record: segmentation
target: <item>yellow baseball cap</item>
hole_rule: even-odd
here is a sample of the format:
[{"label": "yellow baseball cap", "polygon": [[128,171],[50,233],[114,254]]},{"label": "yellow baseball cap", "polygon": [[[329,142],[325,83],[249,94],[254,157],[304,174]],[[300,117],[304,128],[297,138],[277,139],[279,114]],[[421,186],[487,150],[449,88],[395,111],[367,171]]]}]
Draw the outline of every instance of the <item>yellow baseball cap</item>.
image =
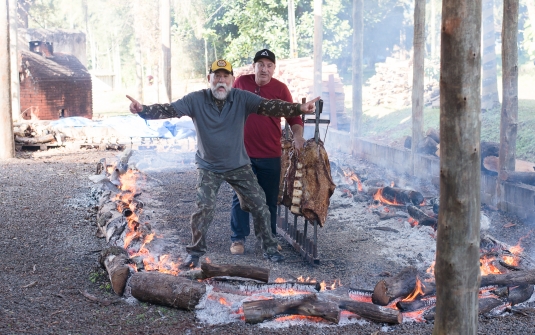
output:
[{"label": "yellow baseball cap", "polygon": [[216,72],[216,71],[220,70],[224,70],[228,72],[232,75],[233,75],[233,72],[232,65],[228,62],[222,59],[219,59],[212,63],[211,67],[210,68],[210,73]]}]

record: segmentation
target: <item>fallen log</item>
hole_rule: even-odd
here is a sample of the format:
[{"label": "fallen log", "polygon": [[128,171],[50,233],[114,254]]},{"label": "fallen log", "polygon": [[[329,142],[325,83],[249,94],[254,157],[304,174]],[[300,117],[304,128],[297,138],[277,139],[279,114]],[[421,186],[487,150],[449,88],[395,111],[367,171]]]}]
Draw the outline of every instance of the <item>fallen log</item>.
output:
[{"label": "fallen log", "polygon": [[201,263],[201,269],[204,274],[207,278],[222,276],[226,276],[248,278],[258,280],[267,283],[269,279],[269,269],[258,267],[242,265],[235,265],[221,264],[217,265],[209,263]]},{"label": "fallen log", "polygon": [[398,310],[376,305],[369,302],[358,301],[339,295],[326,293],[322,295],[322,298],[331,301],[336,302],[340,308],[349,311],[369,320],[376,322],[394,324],[400,324],[403,320],[403,316]]},{"label": "fallen log", "polygon": [[[212,285],[214,291],[229,293],[239,295],[250,296],[255,294],[266,293],[277,294],[282,292],[295,295],[314,294],[321,290],[321,283],[286,282],[280,283],[259,283],[255,281],[249,280],[228,279],[222,278],[215,278],[211,279],[207,279],[206,283]],[[191,277],[199,276],[193,269],[183,275]],[[201,277],[195,279],[206,279]]]},{"label": "fallen log", "polygon": [[243,303],[243,307],[245,322],[253,324],[259,323],[272,318],[278,315],[284,314],[310,316],[315,317],[319,317],[336,324],[340,321],[340,310],[336,302],[320,301],[315,294],[292,298],[278,298],[265,300],[247,301]]},{"label": "fallen log", "polygon": [[[481,314],[485,314],[491,311],[495,308],[499,306],[504,305],[504,302],[500,299],[494,296],[490,296],[488,297],[484,297],[479,299],[478,302],[478,313]],[[434,320],[435,316],[436,308],[434,307],[424,314],[424,319],[428,321],[430,321]]]},{"label": "fallen log", "polygon": [[535,172],[527,172],[505,171],[500,171],[499,176],[501,180],[513,183],[521,183],[531,185],[535,185]]},{"label": "fallen log", "polygon": [[126,264],[130,263],[128,254],[126,250],[120,247],[112,246],[102,251],[99,260],[100,265],[107,270],[110,280],[112,288],[117,295],[122,296],[128,279],[130,276],[130,267]]},{"label": "fallen log", "polygon": [[481,287],[495,285],[499,285],[512,286],[526,284],[535,285],[535,268],[530,270],[520,271],[511,272],[506,274],[499,274],[482,276],[481,281]]},{"label": "fallen log", "polygon": [[422,139],[417,145],[417,152],[422,154],[435,155],[435,154],[437,150],[438,143],[432,138],[428,136]]},{"label": "fallen log", "polygon": [[533,295],[534,291],[534,286],[532,285],[524,284],[519,286],[511,287],[509,289],[507,300],[512,305],[516,305],[520,303],[522,303],[526,301]]},{"label": "fallen log", "polygon": [[141,301],[187,310],[193,310],[207,290],[204,284],[184,278],[157,272],[137,272],[132,275],[130,282],[131,292],[132,296]]},{"label": "fallen log", "polygon": [[413,267],[406,267],[399,273],[395,277],[383,279],[376,284],[372,296],[372,302],[378,305],[385,306],[393,300],[400,297],[406,297],[413,291],[416,286],[417,273],[417,269]]},{"label": "fallen log", "polygon": [[44,136],[34,137],[27,137],[15,136],[15,141],[19,143],[31,145],[32,144],[37,144],[50,142],[54,140],[55,140],[55,138],[53,134],[42,135]]},{"label": "fallen log", "polygon": [[438,221],[437,219],[428,215],[424,212],[415,206],[409,205],[408,207],[407,205],[407,210],[410,216],[416,220],[418,221],[419,225],[431,226],[432,227],[436,230],[437,225]]},{"label": "fallen log", "polygon": [[385,187],[369,187],[367,193],[375,198],[377,196],[384,198],[388,202],[392,204],[400,205],[404,205],[412,203],[417,206],[423,203],[424,199],[423,195],[419,192],[413,190],[409,190],[393,187],[387,186]]}]

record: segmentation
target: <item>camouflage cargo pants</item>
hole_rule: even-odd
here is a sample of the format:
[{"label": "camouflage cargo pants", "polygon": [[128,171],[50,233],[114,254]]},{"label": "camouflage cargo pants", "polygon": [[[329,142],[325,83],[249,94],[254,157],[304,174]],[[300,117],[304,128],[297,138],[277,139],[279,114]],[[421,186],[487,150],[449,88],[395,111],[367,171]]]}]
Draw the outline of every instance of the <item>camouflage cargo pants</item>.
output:
[{"label": "camouflage cargo pants", "polygon": [[191,217],[191,225],[192,239],[191,244],[185,248],[189,254],[201,256],[206,252],[206,234],[213,219],[216,202],[216,196],[223,181],[228,182],[237,194],[240,201],[240,206],[243,210],[251,213],[256,237],[262,242],[262,249],[269,254],[274,254],[277,250],[277,240],[271,235],[270,220],[270,213],[266,204],[265,193],[259,185],[250,165],[247,165],[234,170],[222,173],[216,173],[203,169],[198,169],[197,190],[197,195],[196,200],[197,206],[197,210]]}]

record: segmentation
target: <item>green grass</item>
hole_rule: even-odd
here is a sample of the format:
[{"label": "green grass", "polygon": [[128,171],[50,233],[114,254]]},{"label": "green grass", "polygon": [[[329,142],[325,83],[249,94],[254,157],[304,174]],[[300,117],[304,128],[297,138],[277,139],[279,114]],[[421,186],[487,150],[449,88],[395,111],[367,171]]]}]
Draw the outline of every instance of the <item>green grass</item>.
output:
[{"label": "green grass", "polygon": [[[535,90],[535,65],[527,64],[520,67],[519,74],[519,100],[516,151],[517,159],[535,162]],[[364,107],[361,123],[361,136],[389,143],[399,141],[405,136],[410,136],[412,132],[411,116],[412,111],[410,106],[399,109],[380,106]],[[500,134],[501,105],[494,109],[481,113],[481,140],[499,142]],[[439,130],[440,120],[440,109],[427,107],[424,110],[424,131],[431,127]],[[351,110],[351,86],[345,86],[346,99],[345,105],[348,114]],[[498,90],[501,91],[501,78],[498,78]]]}]

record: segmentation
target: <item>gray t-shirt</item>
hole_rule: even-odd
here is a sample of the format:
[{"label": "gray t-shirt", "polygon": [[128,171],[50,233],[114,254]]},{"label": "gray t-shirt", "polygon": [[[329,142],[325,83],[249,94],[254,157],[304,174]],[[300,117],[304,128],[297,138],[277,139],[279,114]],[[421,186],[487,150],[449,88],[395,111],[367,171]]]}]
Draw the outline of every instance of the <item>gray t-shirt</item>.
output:
[{"label": "gray t-shirt", "polygon": [[221,111],[220,111],[215,103],[210,89],[205,89],[188,94],[171,104],[177,113],[177,118],[185,115],[191,117],[197,132],[197,146],[196,161],[199,167],[218,173],[227,172],[251,163],[244,145],[244,128],[246,120],[249,114],[256,113],[263,99],[259,96],[250,92],[238,89],[231,90]]}]

